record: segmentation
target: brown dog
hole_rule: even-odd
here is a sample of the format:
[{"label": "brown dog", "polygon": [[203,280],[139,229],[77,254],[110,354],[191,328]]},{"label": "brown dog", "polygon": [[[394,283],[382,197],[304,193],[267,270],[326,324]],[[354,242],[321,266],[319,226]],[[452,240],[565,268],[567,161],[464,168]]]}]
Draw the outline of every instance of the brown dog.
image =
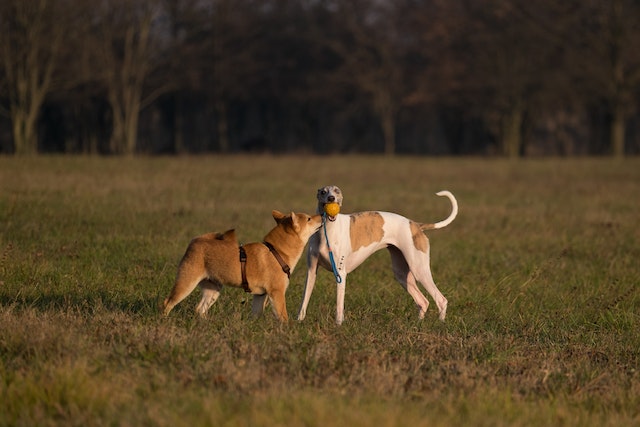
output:
[{"label": "brown dog", "polygon": [[236,239],[234,229],[222,233],[210,233],[194,238],[189,245],[180,263],[175,283],[170,295],[164,302],[164,314],[166,315],[199,285],[203,292],[202,298],[196,308],[196,312],[203,316],[219,296],[223,285],[242,287],[253,295],[252,310],[255,316],[263,311],[268,296],[277,317],[283,322],[288,320],[285,295],[289,282],[289,275],[297,263],[309,238],[321,227],[322,219],[320,215],[311,216],[303,213],[293,213],[286,215],[274,209],[272,215],[277,225],[264,238],[263,243],[250,243],[242,246],[246,255],[246,263],[241,263],[241,249]]}]

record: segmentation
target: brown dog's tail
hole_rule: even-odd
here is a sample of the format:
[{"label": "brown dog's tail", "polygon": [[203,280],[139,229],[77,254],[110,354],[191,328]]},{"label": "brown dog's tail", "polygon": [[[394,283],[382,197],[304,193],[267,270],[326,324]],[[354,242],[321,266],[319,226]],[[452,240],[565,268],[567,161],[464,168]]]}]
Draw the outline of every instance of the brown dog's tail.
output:
[{"label": "brown dog's tail", "polygon": [[458,213],[458,204],[456,199],[452,193],[445,190],[435,193],[439,196],[443,196],[448,197],[452,205],[452,210],[449,216],[444,220],[436,223],[426,224],[420,224],[420,229],[425,230],[438,229],[443,228],[450,224],[456,217]]}]

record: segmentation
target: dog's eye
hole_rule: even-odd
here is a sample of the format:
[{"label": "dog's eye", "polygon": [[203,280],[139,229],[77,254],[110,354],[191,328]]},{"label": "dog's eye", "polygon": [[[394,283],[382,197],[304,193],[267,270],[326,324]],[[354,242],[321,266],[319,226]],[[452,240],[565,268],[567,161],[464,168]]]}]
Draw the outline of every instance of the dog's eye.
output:
[{"label": "dog's eye", "polygon": [[323,189],[323,190],[320,191],[320,194],[323,195],[327,194],[327,191]]}]

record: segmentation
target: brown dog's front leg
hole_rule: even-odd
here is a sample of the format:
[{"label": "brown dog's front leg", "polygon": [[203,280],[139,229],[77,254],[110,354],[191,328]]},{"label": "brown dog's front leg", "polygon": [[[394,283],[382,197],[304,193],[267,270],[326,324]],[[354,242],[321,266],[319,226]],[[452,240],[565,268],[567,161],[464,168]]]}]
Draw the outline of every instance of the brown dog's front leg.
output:
[{"label": "brown dog's front leg", "polygon": [[286,306],[285,295],[283,291],[274,291],[268,295],[271,301],[274,312],[278,318],[282,322],[288,322],[288,316]]}]

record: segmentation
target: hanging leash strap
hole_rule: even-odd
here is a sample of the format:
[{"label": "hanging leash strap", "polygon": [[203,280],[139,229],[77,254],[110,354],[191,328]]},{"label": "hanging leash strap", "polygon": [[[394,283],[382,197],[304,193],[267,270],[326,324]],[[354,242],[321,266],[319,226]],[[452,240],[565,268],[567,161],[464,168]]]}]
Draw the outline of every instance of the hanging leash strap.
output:
[{"label": "hanging leash strap", "polygon": [[265,241],[263,241],[263,243],[270,251],[276,259],[280,265],[284,273],[286,273],[288,278],[290,278],[290,272],[291,274],[290,268],[278,252],[273,245]]},{"label": "hanging leash strap", "polygon": [[249,287],[248,282],[246,276],[246,266],[247,256],[245,250],[241,244],[239,247],[239,254],[241,266],[242,284],[242,286],[245,292],[250,293],[251,291]]},{"label": "hanging leash strap", "polygon": [[342,279],[338,271],[331,248],[328,237],[326,228],[326,224],[327,214],[323,212],[322,218],[322,222],[324,234],[328,249],[330,262],[332,269],[334,275],[337,283],[341,283]]}]

